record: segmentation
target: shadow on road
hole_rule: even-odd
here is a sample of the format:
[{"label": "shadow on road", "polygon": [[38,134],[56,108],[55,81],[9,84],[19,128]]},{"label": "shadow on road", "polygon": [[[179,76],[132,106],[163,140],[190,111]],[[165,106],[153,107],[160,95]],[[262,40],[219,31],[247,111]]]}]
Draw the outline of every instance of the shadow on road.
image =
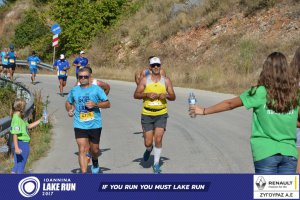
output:
[{"label": "shadow on road", "polygon": [[[69,94],[68,92],[64,92],[62,93],[64,97],[65,96]],[[56,94],[61,96],[61,93],[56,93]]]},{"label": "shadow on road", "polygon": [[[107,148],[105,149],[99,149],[100,153],[98,157],[100,157],[104,151],[105,152],[111,150],[111,148]],[[78,156],[79,152],[75,152],[74,154]]]},{"label": "shadow on road", "polygon": [[[135,162],[139,162],[139,166],[140,165],[144,168],[151,168],[153,164],[154,160],[154,156],[152,155],[151,155],[148,161],[145,162],[143,159],[144,158],[139,158],[132,161]],[[169,158],[165,157],[161,157],[160,160],[160,166],[162,166],[166,160],[170,160]]]},{"label": "shadow on road", "polygon": [[142,130],[141,132],[135,132],[132,134],[138,135],[139,134],[143,134]]},{"label": "shadow on road", "polygon": [[[76,168],[76,169],[71,170],[72,173],[79,174],[81,173],[81,169],[80,168]],[[100,166],[102,173],[108,171],[110,171],[112,169],[103,167]],[[91,170],[91,165],[89,165],[87,171],[87,173],[92,173]]]},{"label": "shadow on road", "polygon": [[40,81],[36,81],[31,83],[34,85],[38,85],[36,84],[42,83]]}]

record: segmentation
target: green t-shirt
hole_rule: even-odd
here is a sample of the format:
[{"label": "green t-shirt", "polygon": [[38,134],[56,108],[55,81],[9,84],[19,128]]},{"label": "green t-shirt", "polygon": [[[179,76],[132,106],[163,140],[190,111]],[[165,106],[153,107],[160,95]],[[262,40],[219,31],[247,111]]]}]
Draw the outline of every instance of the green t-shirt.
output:
[{"label": "green t-shirt", "polygon": [[267,92],[264,86],[260,86],[256,89],[256,93],[252,96],[249,95],[250,88],[239,96],[247,110],[253,108],[252,127],[252,132],[250,141],[252,150],[253,160],[258,161],[268,157],[279,153],[280,154],[288,156],[293,156],[298,159],[298,154],[296,146],[296,132],[298,113],[299,106],[287,113],[277,113],[272,110],[268,109],[266,105],[267,99]]},{"label": "green t-shirt", "polygon": [[28,127],[27,129],[28,123],[29,122],[24,121],[21,117],[16,114],[14,114],[12,119],[11,126],[11,134],[17,134],[18,140],[20,140],[24,142],[28,142],[30,141],[30,137],[28,133]]}]

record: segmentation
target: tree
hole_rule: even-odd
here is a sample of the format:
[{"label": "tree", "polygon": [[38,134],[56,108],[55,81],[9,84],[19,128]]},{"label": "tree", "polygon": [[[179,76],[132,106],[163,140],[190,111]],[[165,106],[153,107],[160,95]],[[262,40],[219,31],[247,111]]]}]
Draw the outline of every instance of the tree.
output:
[{"label": "tree", "polygon": [[89,47],[91,41],[96,35],[98,33],[104,31],[115,23],[119,16],[122,12],[123,5],[128,1],[124,0],[103,0],[99,1],[85,0],[54,0],[51,5],[51,18],[57,23],[61,25],[62,31],[60,35],[60,45],[59,50],[69,55],[75,52],[79,52],[83,48]]}]

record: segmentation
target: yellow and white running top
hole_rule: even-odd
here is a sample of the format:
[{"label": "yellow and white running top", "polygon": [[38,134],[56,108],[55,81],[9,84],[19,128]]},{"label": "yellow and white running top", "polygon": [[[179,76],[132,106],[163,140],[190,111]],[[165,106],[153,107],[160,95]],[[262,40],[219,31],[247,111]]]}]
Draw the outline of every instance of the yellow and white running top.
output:
[{"label": "yellow and white running top", "polygon": [[[143,105],[142,114],[144,115],[155,116],[162,115],[167,113],[167,103],[166,99],[162,100],[156,99],[157,100],[152,100],[148,98],[144,98],[146,99],[143,99]],[[151,80],[151,76],[149,75],[147,78],[146,86],[144,90],[144,93],[152,93],[163,94],[167,94],[165,83],[165,77],[161,76],[161,77],[160,81],[156,83]]]}]

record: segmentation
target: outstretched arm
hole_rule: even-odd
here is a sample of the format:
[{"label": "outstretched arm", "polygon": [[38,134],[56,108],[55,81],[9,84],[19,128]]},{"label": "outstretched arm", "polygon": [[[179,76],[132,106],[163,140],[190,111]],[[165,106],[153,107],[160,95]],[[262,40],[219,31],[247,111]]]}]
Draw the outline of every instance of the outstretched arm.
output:
[{"label": "outstretched arm", "polygon": [[28,129],[31,129],[39,125],[42,120],[42,118],[41,118],[36,121],[32,123],[27,126]]},{"label": "outstretched arm", "polygon": [[231,99],[225,100],[212,106],[205,108],[201,106],[190,106],[189,111],[190,115],[194,114],[199,115],[206,115],[221,112],[230,110],[243,106],[243,104],[239,96]]}]

